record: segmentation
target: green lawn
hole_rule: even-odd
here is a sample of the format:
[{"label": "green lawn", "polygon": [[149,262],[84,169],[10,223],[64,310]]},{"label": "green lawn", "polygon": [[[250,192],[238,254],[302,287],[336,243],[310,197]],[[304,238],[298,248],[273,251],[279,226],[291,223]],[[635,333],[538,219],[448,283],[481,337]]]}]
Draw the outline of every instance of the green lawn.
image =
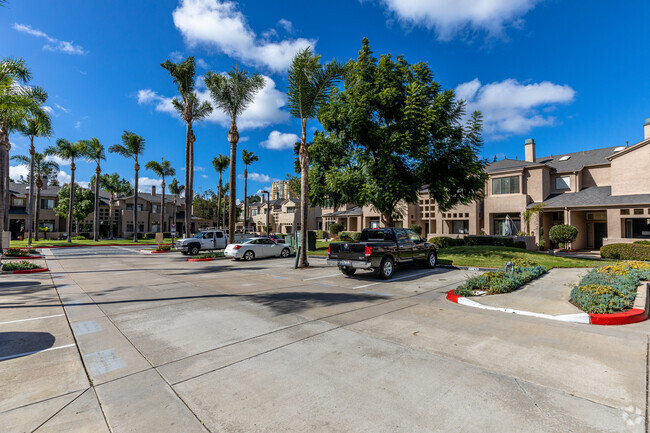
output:
[{"label": "green lawn", "polygon": [[[532,260],[549,269],[557,267],[561,268],[584,267],[593,267],[612,263],[612,261],[597,259],[586,259],[562,257],[550,255],[546,253],[529,251],[516,248],[489,246],[463,246],[457,247],[443,248],[439,250],[439,263],[444,264],[460,266],[498,268],[503,266],[506,262],[516,258],[526,258]],[[317,242],[317,250],[308,252],[309,255],[327,256],[329,242]]]},{"label": "green lawn", "polygon": [[[41,239],[37,242],[32,242],[32,248],[55,246],[84,245],[89,245],[134,244],[133,239],[116,239],[114,240],[106,239],[95,242],[91,240],[72,240],[70,244],[65,240],[43,240]],[[23,247],[27,247],[27,240],[19,241],[12,240],[10,243],[10,247],[14,248]],[[147,239],[140,239],[137,244],[148,245],[155,245],[155,240]],[[171,243],[172,239],[170,238],[164,239],[164,243]]]},{"label": "green lawn", "polygon": [[604,265],[612,263],[612,261],[599,259],[588,259],[561,257],[547,254],[548,253],[529,251],[516,248],[489,246],[462,246],[456,247],[443,248],[439,250],[439,264],[452,264],[458,266],[486,267],[497,268],[502,267],[506,262],[516,258],[525,258],[536,262],[544,266],[548,269],[555,268],[591,267]]}]

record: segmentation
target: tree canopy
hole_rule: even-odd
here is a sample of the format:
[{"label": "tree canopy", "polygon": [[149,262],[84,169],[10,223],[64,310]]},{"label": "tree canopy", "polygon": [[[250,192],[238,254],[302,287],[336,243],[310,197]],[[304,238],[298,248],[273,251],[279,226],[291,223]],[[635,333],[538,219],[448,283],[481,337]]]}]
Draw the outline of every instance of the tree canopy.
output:
[{"label": "tree canopy", "polygon": [[[73,216],[75,220],[80,222],[84,220],[89,214],[93,212],[94,206],[94,193],[89,189],[82,188],[78,185],[75,184],[74,193]],[[70,186],[66,184],[58,191],[58,204],[54,209],[54,211],[57,216],[67,218],[69,214],[69,208]]]},{"label": "tree canopy", "polygon": [[389,54],[383,55],[378,59],[372,56],[368,41],[364,39],[357,59],[347,63],[343,90],[334,89],[327,103],[319,109],[318,118],[325,131],[316,133],[309,150],[311,161],[309,199],[312,204],[323,204],[325,200],[336,205],[347,203],[374,206],[382,215],[385,224],[392,225],[396,206],[401,200],[411,203],[416,203],[418,191],[427,186],[430,195],[443,211],[460,203],[468,203],[481,197],[486,176],[483,170],[485,163],[478,154],[482,144],[480,112],[472,113],[466,123],[462,123],[465,112],[465,102],[456,99],[452,89],[445,90],[434,78],[433,72],[426,63],[409,64],[402,55],[394,58]]}]

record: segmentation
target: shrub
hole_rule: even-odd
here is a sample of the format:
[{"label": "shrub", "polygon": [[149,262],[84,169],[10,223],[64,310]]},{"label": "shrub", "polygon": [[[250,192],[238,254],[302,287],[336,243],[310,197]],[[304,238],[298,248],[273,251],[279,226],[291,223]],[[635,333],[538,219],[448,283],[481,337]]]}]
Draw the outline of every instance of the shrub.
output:
[{"label": "shrub", "polygon": [[316,238],[319,239],[328,239],[329,237],[329,235],[327,231],[321,230],[317,230],[315,231],[316,235]]},{"label": "shrub", "polygon": [[343,224],[339,223],[334,223],[329,226],[329,230],[332,234],[337,235],[341,232],[342,232],[344,228]]},{"label": "shrub", "polygon": [[18,257],[26,255],[30,253],[26,250],[23,250],[19,248],[9,248],[4,250],[4,255],[10,257]]},{"label": "shrub", "polygon": [[155,239],[155,233],[145,233],[144,235],[144,239],[151,240]]},{"label": "shrub", "polygon": [[483,245],[484,246],[493,246],[514,247],[514,242],[513,238],[509,237],[482,236],[466,236],[464,240],[466,245],[469,246]]},{"label": "shrub", "polygon": [[444,248],[457,246],[461,246],[465,245],[464,239],[458,239],[447,237],[434,237],[430,239],[429,238],[429,242],[433,243],[440,248]]},{"label": "shrub", "polygon": [[650,245],[650,241],[646,241],[644,240],[642,241],[635,241],[634,244],[646,245]]},{"label": "shrub", "polygon": [[86,240],[86,237],[82,235],[77,235],[79,236],[74,236],[70,239],[75,240]]},{"label": "shrub", "polygon": [[535,263],[527,259],[516,259],[511,262],[512,267],[509,271],[504,268],[494,271],[487,272],[481,275],[469,278],[466,283],[455,289],[455,294],[459,296],[471,296],[475,295],[477,291],[486,292],[488,295],[512,292],[525,284],[537,278],[546,272],[546,268]]},{"label": "shrub", "polygon": [[41,267],[34,264],[34,263],[24,260],[23,261],[4,263],[1,270],[6,271],[25,270],[40,269]]},{"label": "shrub", "polygon": [[159,245],[156,249],[156,251],[171,251],[171,246],[169,245]]},{"label": "shrub", "polygon": [[522,241],[515,241],[513,244],[513,245],[515,248],[526,249],[526,242]]},{"label": "shrub", "polygon": [[417,224],[414,224],[409,227],[409,228],[415,232],[419,235],[422,235],[422,228],[421,226]]},{"label": "shrub", "polygon": [[163,232],[163,238],[172,238],[171,232]]},{"label": "shrub", "polygon": [[602,258],[614,259],[631,260],[650,261],[650,245],[648,245],[633,243],[635,244],[611,244],[601,247],[600,252]]},{"label": "shrub", "polygon": [[551,227],[549,231],[549,236],[550,240],[556,243],[560,244],[564,244],[573,242],[576,238],[578,234],[578,230],[573,225],[562,224]]},{"label": "shrub", "polygon": [[343,231],[345,232],[340,232],[340,240],[346,242],[358,242],[360,239],[361,232],[355,232]]},{"label": "shrub", "polygon": [[222,252],[211,252],[207,253],[201,254],[195,257],[196,258],[215,258],[224,257],[224,253]]}]

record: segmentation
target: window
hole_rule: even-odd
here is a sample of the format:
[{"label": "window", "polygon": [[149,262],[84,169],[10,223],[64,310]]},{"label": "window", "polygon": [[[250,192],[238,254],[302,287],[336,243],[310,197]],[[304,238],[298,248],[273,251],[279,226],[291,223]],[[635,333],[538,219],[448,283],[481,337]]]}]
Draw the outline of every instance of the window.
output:
[{"label": "window", "polygon": [[492,180],[492,195],[508,194],[512,194],[519,193],[519,176],[509,176],[511,177],[496,178]]},{"label": "window", "polygon": [[621,215],[628,215],[630,214],[630,210],[628,209],[621,209],[620,212]]},{"label": "window", "polygon": [[152,232],[156,233],[160,231],[160,225],[156,223],[152,223],[152,224],[151,228]]},{"label": "window", "polygon": [[17,207],[25,207],[25,199],[23,198],[14,198],[13,201],[13,205]]},{"label": "window", "polygon": [[380,226],[380,221],[377,219],[370,221],[370,228],[379,228]]},{"label": "window", "polygon": [[468,234],[469,232],[469,221],[467,220],[455,220],[457,221],[452,221],[452,233],[455,234]]},{"label": "window", "polygon": [[642,209],[634,209],[634,215],[642,215],[644,214],[644,210]]},{"label": "window", "polygon": [[493,234],[502,236],[509,235],[516,235],[519,231],[521,226],[520,215],[512,213],[514,214],[497,214],[494,216],[493,227]]},{"label": "window", "polygon": [[41,209],[48,210],[52,210],[54,207],[54,199],[41,199]]},{"label": "window", "polygon": [[54,231],[54,220],[41,220],[39,224],[39,227],[48,227],[50,232]]},{"label": "window", "polygon": [[258,209],[252,209],[251,212],[251,216],[255,216],[258,215]]},{"label": "window", "polygon": [[126,231],[129,232],[133,232],[134,226],[132,223],[128,223],[126,226]]},{"label": "window", "polygon": [[139,222],[138,225],[138,232],[144,232],[145,230],[144,226],[145,227],[143,222]]},{"label": "window", "polygon": [[625,238],[650,238],[650,219],[640,218],[629,218],[625,220]]},{"label": "window", "polygon": [[295,213],[295,207],[287,207],[286,210],[287,208],[287,213]]},{"label": "window", "polygon": [[555,179],[556,181],[556,186],[555,186],[557,190],[563,190],[570,189],[570,176],[560,176]]},{"label": "window", "polygon": [[[152,213],[160,213],[161,211],[161,206],[157,204],[153,204],[152,207]],[[141,210],[139,204],[139,209],[137,210]]]},{"label": "window", "polygon": [[[126,210],[133,210],[133,203],[127,203],[126,206]],[[137,209],[138,211],[142,211],[143,207],[142,207],[143,205],[142,204],[138,204]]]},{"label": "window", "polygon": [[406,231],[408,235],[410,240],[416,243],[419,243],[421,240],[421,238],[415,231],[408,229]]}]

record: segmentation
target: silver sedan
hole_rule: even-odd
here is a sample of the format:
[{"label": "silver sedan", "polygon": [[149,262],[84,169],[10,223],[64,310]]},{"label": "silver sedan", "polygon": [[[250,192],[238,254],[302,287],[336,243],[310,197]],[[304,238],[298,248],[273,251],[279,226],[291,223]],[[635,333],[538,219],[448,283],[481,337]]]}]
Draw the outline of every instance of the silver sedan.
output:
[{"label": "silver sedan", "polygon": [[245,239],[237,243],[227,245],[224,251],[224,255],[238,260],[243,259],[249,261],[256,258],[267,257],[289,257],[292,253],[292,246],[285,244],[275,243],[272,239],[259,237],[255,238]]}]

